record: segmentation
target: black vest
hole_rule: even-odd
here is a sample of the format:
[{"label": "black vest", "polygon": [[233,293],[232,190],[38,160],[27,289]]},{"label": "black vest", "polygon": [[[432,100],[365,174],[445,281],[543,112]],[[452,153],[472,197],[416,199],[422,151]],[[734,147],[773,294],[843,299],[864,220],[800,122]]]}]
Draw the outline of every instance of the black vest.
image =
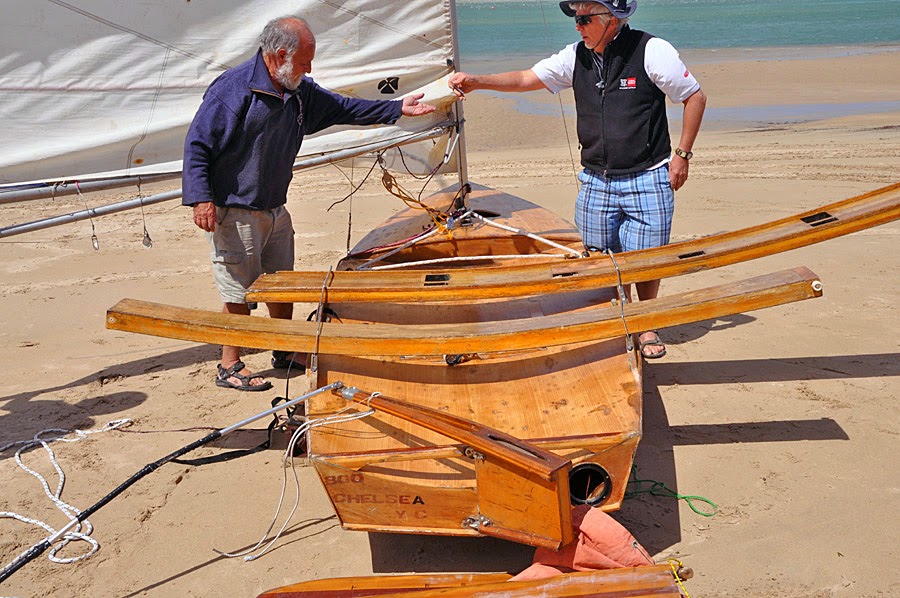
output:
[{"label": "black vest", "polygon": [[598,173],[617,175],[640,172],[670,156],[671,148],[666,114],[665,95],[647,76],[644,66],[645,47],[651,35],[641,31],[631,29],[626,25],[615,39],[608,44],[603,54],[603,87],[599,87],[598,67],[591,51],[581,42],[576,48],[576,59],[573,76],[573,85],[577,115],[577,131],[581,149],[581,165]]}]

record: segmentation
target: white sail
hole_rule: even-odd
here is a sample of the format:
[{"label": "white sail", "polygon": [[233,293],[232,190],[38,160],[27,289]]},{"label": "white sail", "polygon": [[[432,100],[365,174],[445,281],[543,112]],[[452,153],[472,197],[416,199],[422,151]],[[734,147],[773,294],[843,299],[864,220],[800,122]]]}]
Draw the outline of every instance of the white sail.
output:
[{"label": "white sail", "polygon": [[342,94],[372,99],[394,99],[418,90],[427,92],[426,100],[441,107],[431,118],[401,119],[395,126],[333,128],[304,140],[300,158],[382,140],[402,138],[407,132],[425,130],[446,119],[452,98],[443,79],[450,72],[453,49],[449,0],[409,0],[399,4],[378,0],[328,1],[324,0],[3,0],[0,41],[0,189],[13,184],[180,172],[184,135],[209,83],[224,70],[252,57],[258,47],[256,39],[267,20],[291,14],[306,19],[317,36],[317,52],[311,75],[320,85]]}]

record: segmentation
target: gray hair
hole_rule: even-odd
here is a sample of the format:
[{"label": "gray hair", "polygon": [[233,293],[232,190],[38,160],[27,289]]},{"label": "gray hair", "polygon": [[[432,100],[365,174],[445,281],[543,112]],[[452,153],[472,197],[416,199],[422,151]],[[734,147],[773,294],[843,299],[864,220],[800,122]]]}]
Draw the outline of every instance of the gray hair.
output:
[{"label": "gray hair", "polygon": [[574,11],[583,10],[589,10],[593,7],[591,6],[599,4],[609,12],[610,16],[618,20],[617,26],[617,30],[620,30],[628,23],[629,17],[621,18],[616,18],[606,6],[598,2],[586,1],[569,2],[568,4],[569,8]]},{"label": "gray hair", "polygon": [[285,49],[290,56],[296,51],[300,44],[300,37],[297,30],[296,23],[298,21],[308,28],[308,25],[305,20],[292,16],[286,16],[273,19],[267,23],[259,37],[259,44],[264,54],[274,54],[280,49]]}]

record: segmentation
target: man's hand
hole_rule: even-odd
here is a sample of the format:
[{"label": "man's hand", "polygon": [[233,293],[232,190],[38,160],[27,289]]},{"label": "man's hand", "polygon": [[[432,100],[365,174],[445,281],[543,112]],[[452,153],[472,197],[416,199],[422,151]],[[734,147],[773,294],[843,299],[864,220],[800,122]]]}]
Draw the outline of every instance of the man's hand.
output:
[{"label": "man's hand", "polygon": [[672,189],[675,191],[679,190],[684,184],[688,178],[689,162],[680,156],[673,155],[669,165],[669,178]]},{"label": "man's hand", "polygon": [[193,205],[193,218],[194,222],[198,227],[207,232],[214,232],[216,223],[216,209],[213,202],[202,202]]},{"label": "man's hand", "polygon": [[435,106],[419,102],[420,99],[424,97],[424,93],[414,94],[415,95],[406,96],[403,100],[401,113],[405,116],[419,116],[431,113],[436,110]]},{"label": "man's hand", "polygon": [[460,99],[465,100],[465,94],[475,89],[474,84],[473,77],[465,72],[456,72],[448,79],[448,85],[456,96]]}]

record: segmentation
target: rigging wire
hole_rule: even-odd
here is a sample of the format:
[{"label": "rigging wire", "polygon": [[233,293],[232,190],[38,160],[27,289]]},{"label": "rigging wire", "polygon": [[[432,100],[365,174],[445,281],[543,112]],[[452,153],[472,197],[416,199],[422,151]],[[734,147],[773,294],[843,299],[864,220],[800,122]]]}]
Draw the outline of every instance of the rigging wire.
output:
[{"label": "rigging wire", "polygon": [[[375,413],[375,409],[370,407],[365,411],[344,415],[350,410],[356,408],[354,403],[338,411],[334,415],[308,420],[295,430],[283,455],[282,463],[283,479],[282,488],[272,521],[255,546],[238,552],[231,553],[213,549],[219,555],[231,558],[242,557],[244,561],[251,561],[259,558],[269,551],[285,530],[299,507],[300,495],[300,484],[294,461],[295,444],[312,429],[326,425],[345,423],[370,416]],[[263,548],[263,546],[272,530],[277,523],[283,506],[288,482],[287,465],[289,465],[292,473],[295,489],[295,500],[290,512],[286,517],[280,529],[273,536]],[[377,397],[381,393],[373,392],[367,400]]]},{"label": "rigging wire", "polygon": [[326,212],[331,211],[331,209],[347,200],[361,188],[378,164],[384,151],[378,153],[376,159],[362,181],[345,196],[340,200],[333,202],[326,210]]},{"label": "rigging wire", "polygon": [[91,214],[91,210],[88,208],[85,196],[81,192],[79,186],[78,181],[75,181],[74,185],[79,196],[82,200],[84,204],[87,215],[91,225],[92,232],[91,239],[93,248],[95,251],[99,251],[99,241],[97,237],[94,223]]},{"label": "rigging wire", "polygon": [[[579,183],[577,175],[577,168],[574,155],[568,126],[561,94],[556,94],[559,105],[561,119],[563,123],[563,128],[567,143],[567,147],[569,151],[573,174],[575,180],[576,188],[579,188]],[[544,3],[542,0],[539,4],[541,11],[542,18],[544,26],[547,51],[552,53],[553,49],[550,45],[551,41],[548,22],[544,10]]]},{"label": "rigging wire", "polygon": [[138,194],[140,201],[140,206],[143,229],[142,245],[146,248],[152,248],[153,242],[148,232],[146,217],[144,209],[143,196],[141,188],[141,180],[138,176],[137,187]]}]

